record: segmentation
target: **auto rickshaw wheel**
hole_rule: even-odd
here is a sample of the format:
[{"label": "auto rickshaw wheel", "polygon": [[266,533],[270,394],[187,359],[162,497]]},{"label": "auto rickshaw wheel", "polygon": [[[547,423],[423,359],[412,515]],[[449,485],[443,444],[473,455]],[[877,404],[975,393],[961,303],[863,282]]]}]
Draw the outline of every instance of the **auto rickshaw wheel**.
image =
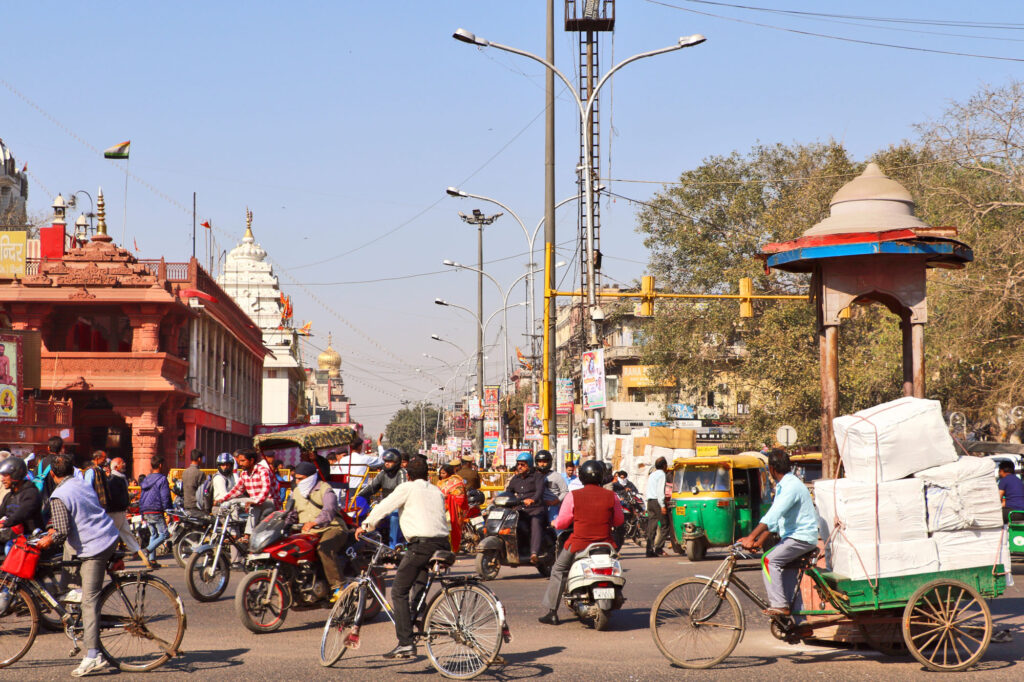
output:
[{"label": "auto rickshaw wheel", "polygon": [[700,561],[704,560],[706,556],[707,546],[706,540],[702,538],[697,538],[686,540],[685,547],[686,555],[690,561]]}]

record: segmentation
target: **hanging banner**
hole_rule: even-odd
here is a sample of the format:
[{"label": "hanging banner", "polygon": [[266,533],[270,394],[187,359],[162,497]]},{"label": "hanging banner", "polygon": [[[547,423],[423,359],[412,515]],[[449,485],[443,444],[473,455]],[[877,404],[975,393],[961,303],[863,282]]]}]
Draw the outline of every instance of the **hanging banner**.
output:
[{"label": "hanging banner", "polygon": [[482,416],[482,407],[480,401],[475,398],[470,398],[468,401],[468,413],[470,419],[480,419]]},{"label": "hanging banner", "polygon": [[523,441],[542,441],[542,423],[539,404],[535,403],[527,403],[523,404],[524,416]]},{"label": "hanging banner", "polygon": [[582,402],[584,410],[603,409],[606,404],[604,363],[604,349],[598,349],[585,352],[582,357]]},{"label": "hanging banner", "polygon": [[0,334],[0,422],[17,422],[21,420],[22,397],[21,385],[22,381],[22,337],[14,334]]},{"label": "hanging banner", "polygon": [[499,393],[500,387],[496,385],[494,386],[484,386],[484,405],[497,405],[499,401]]},{"label": "hanging banner", "polygon": [[556,413],[562,416],[570,414],[572,412],[574,401],[574,388],[572,379],[562,378],[556,379]]}]

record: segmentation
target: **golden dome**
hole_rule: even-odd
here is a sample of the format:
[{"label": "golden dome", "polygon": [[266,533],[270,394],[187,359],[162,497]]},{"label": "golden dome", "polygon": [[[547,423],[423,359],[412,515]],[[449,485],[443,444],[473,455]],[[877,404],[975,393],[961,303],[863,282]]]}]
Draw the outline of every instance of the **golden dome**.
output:
[{"label": "golden dome", "polygon": [[329,333],[328,348],[318,355],[317,360],[318,368],[322,371],[327,371],[329,376],[333,378],[339,377],[342,360],[340,354],[333,349],[331,343],[331,336]]}]

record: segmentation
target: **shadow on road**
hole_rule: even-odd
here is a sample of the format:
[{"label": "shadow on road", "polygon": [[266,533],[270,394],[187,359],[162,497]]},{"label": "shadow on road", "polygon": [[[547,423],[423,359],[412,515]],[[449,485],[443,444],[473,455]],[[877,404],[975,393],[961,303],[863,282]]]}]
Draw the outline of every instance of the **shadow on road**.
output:
[{"label": "shadow on road", "polygon": [[239,648],[235,649],[211,650],[185,650],[180,657],[173,659],[163,666],[155,671],[180,672],[192,673],[199,672],[208,673],[219,670],[236,667],[243,664],[241,657],[251,650],[247,648]]}]

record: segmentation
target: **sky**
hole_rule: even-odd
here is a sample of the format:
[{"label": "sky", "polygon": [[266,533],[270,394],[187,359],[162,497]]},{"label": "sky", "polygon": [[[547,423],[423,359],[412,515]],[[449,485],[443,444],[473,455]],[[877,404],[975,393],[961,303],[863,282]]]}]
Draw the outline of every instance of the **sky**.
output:
[{"label": "sky", "polygon": [[[455,346],[430,339],[436,333],[469,353],[475,346],[476,320],[464,311],[434,305],[435,297],[475,308],[476,273],[447,268],[442,259],[476,264],[476,232],[457,213],[502,211],[486,202],[446,197],[448,185],[498,200],[515,210],[531,233],[543,216],[544,80],[542,67],[523,57],[457,42],[450,35],[460,26],[492,41],[543,55],[545,3],[484,0],[365,2],[99,2],[5,3],[4,55],[0,69],[0,136],[30,175],[29,214],[48,215],[54,195],[104,189],[111,236],[146,258],[186,261],[192,251],[192,193],[197,193],[198,220],[213,223],[214,259],[241,239],[248,206],[256,238],[269,253],[285,292],[293,297],[296,324],[313,321],[305,358],[311,364],[331,333],[356,418],[371,432],[381,431],[402,401],[436,400],[464,356]],[[703,33],[707,43],[624,66],[601,92],[601,180],[614,193],[600,207],[605,281],[629,284],[644,274],[648,256],[634,225],[637,205],[704,159],[763,144],[840,140],[857,160],[915,135],[913,125],[938,116],[953,101],[964,101],[986,83],[999,85],[1021,77],[1024,9],[1016,2],[957,3],[760,0],[761,11],[721,3],[635,0],[617,3],[616,30],[600,37],[601,72],[628,56],[675,43],[680,36]],[[485,269],[504,290],[485,280],[484,318],[502,307],[503,293],[529,263],[525,232],[507,212],[484,232]],[[556,198],[575,196],[579,121],[572,94],[559,87],[556,108]],[[559,210],[557,228],[566,289],[575,281],[576,204]],[[556,2],[556,64],[575,84],[579,38],[562,30],[563,4]],[[509,308],[509,352],[525,342],[526,308]],[[126,140],[132,142],[126,189],[125,163],[103,160],[102,149]],[[503,350],[500,343],[488,351],[487,382],[500,381]],[[487,344],[499,338],[502,314],[487,327]],[[522,281],[507,298],[511,305],[526,299]],[[921,49],[1009,58],[1013,61],[926,52]],[[209,258],[201,227],[197,256]]]}]

